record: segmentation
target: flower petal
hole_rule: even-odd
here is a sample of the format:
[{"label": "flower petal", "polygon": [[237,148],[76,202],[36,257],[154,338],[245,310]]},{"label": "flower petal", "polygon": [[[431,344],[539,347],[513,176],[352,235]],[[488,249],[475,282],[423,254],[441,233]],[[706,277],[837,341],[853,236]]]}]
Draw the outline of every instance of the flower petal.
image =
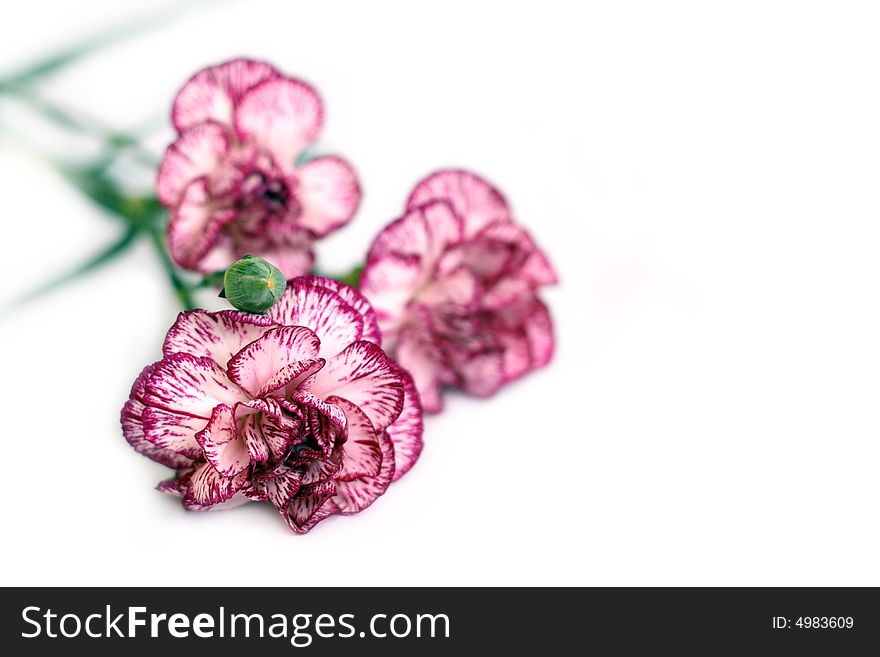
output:
[{"label": "flower petal", "polygon": [[167,237],[169,251],[174,260],[183,268],[208,272],[212,270],[205,267],[201,261],[213,248],[223,227],[236,217],[232,209],[215,210],[208,193],[206,178],[198,178],[190,183],[185,189],[180,203],[170,215]]},{"label": "flower petal", "polygon": [[387,432],[392,441],[394,448],[395,471],[391,481],[395,481],[405,474],[416,462],[423,448],[423,413],[418,392],[411,376],[408,372],[403,371],[404,393],[404,399],[403,408],[399,417],[387,428]]},{"label": "flower petal", "polygon": [[246,442],[251,462],[266,462],[271,458],[276,461],[283,458],[288,448],[301,432],[302,421],[284,414],[277,400],[270,398],[254,400],[235,406],[235,414],[239,433]]},{"label": "flower petal", "polygon": [[511,217],[508,205],[502,194],[484,179],[470,172],[459,170],[441,170],[430,175],[415,186],[407,202],[407,208],[411,209],[434,200],[444,200],[450,204],[455,212],[464,222],[464,237],[472,237],[488,224],[498,221],[510,221]]},{"label": "flower petal", "polygon": [[163,353],[168,356],[174,353],[187,353],[197,356],[210,358],[223,367],[227,366],[228,361],[246,345],[260,337],[270,328],[277,325],[267,317],[235,311],[208,312],[203,310],[193,310],[180,313],[174,324],[169,330],[163,345]]},{"label": "flower petal", "polygon": [[238,435],[234,410],[225,404],[221,404],[215,408],[211,418],[206,427],[195,436],[209,463],[224,477],[233,477],[247,468],[250,462],[248,448],[246,442]]},{"label": "flower petal", "polygon": [[296,158],[317,135],[323,122],[323,110],[321,100],[313,88],[302,81],[290,78],[274,78],[263,82],[248,91],[234,110],[233,119],[236,131],[242,140],[255,140],[260,146],[273,155],[279,165],[288,169],[293,167]]},{"label": "flower petal", "polygon": [[185,496],[182,502],[183,507],[189,511],[201,512],[210,511],[217,511],[233,509],[246,504],[251,501],[248,497],[244,495],[243,490],[239,489],[232,497],[222,502],[215,504],[199,504],[190,499]]},{"label": "flower petal", "polygon": [[370,421],[361,409],[347,400],[336,396],[332,396],[327,399],[328,403],[338,406],[344,411],[347,419],[347,438],[343,446],[343,452],[344,456],[342,469],[337,476],[337,480],[348,480],[363,477],[373,477],[378,475],[382,465],[382,452],[376,432]]},{"label": "flower petal", "polygon": [[380,325],[385,333],[394,332],[403,319],[407,305],[412,299],[425,277],[425,273],[421,257],[414,255],[406,255],[392,252],[379,254],[369,258],[360,280],[361,289],[373,305]]},{"label": "flower petal", "polygon": [[338,509],[333,499],[335,492],[335,486],[333,482],[324,482],[314,486],[302,487],[297,495],[293,498],[281,513],[295,533],[306,533],[322,520],[335,513]]},{"label": "flower petal", "polygon": [[171,479],[160,482],[156,487],[156,489],[164,493],[177,497],[183,497],[186,492],[186,487],[182,483],[180,479]]},{"label": "flower petal", "polygon": [[193,76],[182,88],[175,99],[172,110],[172,122],[177,130],[182,131],[191,126],[208,121],[215,121],[231,126],[233,109],[244,93],[265,80],[280,76],[270,64],[252,60],[238,59],[204,69]]},{"label": "flower petal", "polygon": [[284,510],[291,499],[299,490],[301,486],[301,474],[297,471],[293,469],[285,469],[260,480],[259,483],[265,491],[266,497],[274,506],[280,510]]},{"label": "flower petal", "polygon": [[246,400],[247,396],[235,383],[231,382],[224,371],[213,360],[184,353],[176,353],[168,356],[156,365],[146,384],[144,400],[147,405],[178,413],[207,419],[211,417],[214,407],[222,403],[232,406],[237,402]]},{"label": "flower petal", "polygon": [[211,247],[201,258],[198,263],[198,270],[205,273],[218,272],[227,268],[238,259],[239,255],[235,248],[235,244],[229,235],[222,231],[216,238],[215,242]]},{"label": "flower petal", "polygon": [[419,295],[419,301],[430,307],[441,310],[445,308],[450,308],[457,314],[469,313],[478,311],[484,294],[484,289],[481,281],[473,271],[465,267],[460,267],[441,277],[436,278],[431,284],[425,287]]},{"label": "flower petal", "polygon": [[531,356],[529,344],[525,331],[521,326],[513,329],[496,330],[495,334],[503,351],[503,359],[502,363],[504,380],[511,381],[521,376],[531,369]]},{"label": "flower petal", "polygon": [[153,372],[156,364],[152,364],[144,368],[133,384],[129,399],[124,406],[121,415],[121,422],[124,436],[128,443],[138,452],[159,463],[175,469],[182,469],[191,465],[193,460],[176,452],[154,444],[146,440],[144,433],[143,420],[145,387],[147,381]]},{"label": "flower petal", "polygon": [[525,322],[524,326],[531,356],[531,369],[543,367],[552,359],[555,344],[552,320],[548,308],[540,301],[536,301],[536,309]]},{"label": "flower petal", "polygon": [[337,354],[349,345],[360,339],[363,333],[364,320],[360,312],[344,301],[340,295],[321,285],[309,277],[300,277],[290,282],[280,300],[267,311],[267,316],[279,324],[288,325],[307,326],[320,338],[320,349],[319,356],[326,358]]},{"label": "flower petal", "polygon": [[489,240],[509,244],[516,247],[517,251],[522,254],[521,262],[517,263],[517,271],[510,274],[527,279],[534,287],[555,284],[559,281],[553,267],[542,250],[538,247],[528,232],[521,227],[511,222],[496,222],[485,227],[478,236],[478,240]]},{"label": "flower petal", "polygon": [[229,150],[229,143],[226,128],[216,123],[204,123],[184,132],[177,140],[168,147],[158,172],[156,191],[160,202],[167,207],[175,207],[180,201],[184,190],[192,181],[208,175],[217,169]]},{"label": "flower petal", "polygon": [[393,478],[395,467],[393,442],[386,432],[380,432],[379,437],[382,454],[382,465],[379,474],[374,477],[364,477],[347,481],[337,481],[336,492],[334,499],[340,513],[348,515],[357,513],[368,507],[386,491]]},{"label": "flower petal", "polygon": [[316,359],[308,359],[295,362],[280,368],[260,390],[256,396],[259,397],[264,397],[282,388],[296,389],[301,383],[312,376],[324,366],[326,362],[325,359],[320,358]]},{"label": "flower petal", "polygon": [[[314,485],[323,482],[336,480],[342,467],[342,456],[341,449],[334,449],[332,453],[326,456],[320,453],[315,454],[308,457],[305,468],[302,472],[302,485]],[[299,454],[304,454],[308,451],[311,452],[312,450],[305,450]]]},{"label": "flower petal", "polygon": [[495,393],[505,381],[504,375],[503,356],[501,350],[496,349],[474,354],[463,353],[460,358],[455,356],[456,366],[456,372],[461,379],[460,384],[468,393],[482,397],[488,397]]},{"label": "flower petal", "polygon": [[400,370],[378,345],[367,341],[357,341],[327,361],[327,365],[313,377],[309,385],[310,392],[324,399],[332,395],[344,398],[356,405],[366,414],[377,431],[384,431],[399,415],[403,406],[403,380]]},{"label": "flower petal", "polygon": [[195,435],[207,425],[204,418],[170,412],[160,408],[148,407],[143,410],[143,423],[145,439],[153,444],[173,451],[191,459],[198,459],[201,455],[201,451]]},{"label": "flower petal", "polygon": [[223,477],[210,463],[205,462],[194,470],[187,480],[187,490],[184,496],[184,504],[202,507],[222,503],[233,497],[242,487],[246,481],[247,470],[244,470],[234,477]]},{"label": "flower petal", "polygon": [[[306,274],[311,270],[314,263],[314,255],[312,248],[314,237],[312,233],[298,225],[278,223],[257,238],[249,238],[239,239],[236,245],[238,258],[243,255],[254,255],[270,262],[281,270],[286,279],[291,279]],[[206,259],[211,255],[207,254]]]},{"label": "flower petal", "polygon": [[361,191],[356,174],[350,165],[343,159],[333,156],[323,156],[312,160],[298,170],[299,186],[296,193],[301,202],[303,211],[298,222],[319,236],[325,235],[347,223],[354,215],[360,203]]},{"label": "flower petal", "polygon": [[329,456],[339,442],[343,440],[346,434],[347,418],[343,410],[306,390],[298,390],[291,395],[292,401],[280,400],[281,405],[301,419],[303,423],[301,431],[303,435],[313,437],[321,448],[325,456]]},{"label": "flower petal", "polygon": [[381,332],[378,325],[375,311],[365,295],[356,288],[333,279],[319,276],[308,276],[307,281],[314,286],[325,288],[335,293],[345,302],[362,315],[363,323],[363,333],[359,338],[373,342],[381,346]]},{"label": "flower petal", "polygon": [[446,363],[445,357],[431,328],[430,315],[424,307],[416,306],[413,310],[413,320],[403,327],[398,337],[394,354],[403,369],[410,373],[418,391],[423,408],[426,412],[435,413],[442,410],[442,385],[455,382],[454,376]]},{"label": "flower petal", "polygon": [[404,216],[392,222],[377,237],[369,249],[369,256],[373,257],[387,253],[420,256],[423,260],[426,272],[430,271],[436,262],[447,249],[460,241],[463,236],[463,222],[454,212],[451,205],[444,201],[431,201],[422,205],[409,208]]},{"label": "flower petal", "polygon": [[256,396],[261,390],[282,368],[298,361],[315,358],[320,348],[318,337],[309,329],[302,326],[283,326],[270,329],[262,336],[246,346],[229,361],[227,369],[231,380],[239,384],[243,389]]}]

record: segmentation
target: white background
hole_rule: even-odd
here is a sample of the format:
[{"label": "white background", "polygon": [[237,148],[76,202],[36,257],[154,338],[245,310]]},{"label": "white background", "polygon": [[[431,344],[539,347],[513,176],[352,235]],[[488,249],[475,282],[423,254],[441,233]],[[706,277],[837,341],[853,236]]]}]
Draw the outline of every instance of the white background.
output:
[{"label": "white background", "polygon": [[[411,184],[437,166],[469,166],[497,183],[558,268],[562,284],[546,294],[557,325],[558,352],[552,365],[483,402],[455,395],[427,427],[425,452],[413,471],[359,517],[328,519],[307,536],[294,536],[270,509],[256,505],[222,513],[192,514],[152,489],[170,471],[134,453],[122,439],[117,416],[137,371],[158,356],[162,337],[178,309],[146,242],[104,270],[0,318],[0,401],[4,497],[1,584],[562,585],[880,585],[878,502],[880,363],[880,42],[877,4],[838,2],[250,2],[199,5],[170,23],[92,56],[40,87],[44,94],[122,129],[158,119],[157,150],[171,137],[165,119],[177,86],[201,66],[242,54],[265,58],[319,86],[328,114],[319,148],[346,156],[358,168],[366,194],[356,221],[318,247],[324,268],[340,271],[357,262],[377,229],[399,214]],[[112,239],[119,227],[52,172],[26,142],[75,158],[83,152],[0,97],[1,303],[47,279]],[[79,38],[149,13],[158,3],[27,1],[0,23],[0,67],[6,73]]]}]

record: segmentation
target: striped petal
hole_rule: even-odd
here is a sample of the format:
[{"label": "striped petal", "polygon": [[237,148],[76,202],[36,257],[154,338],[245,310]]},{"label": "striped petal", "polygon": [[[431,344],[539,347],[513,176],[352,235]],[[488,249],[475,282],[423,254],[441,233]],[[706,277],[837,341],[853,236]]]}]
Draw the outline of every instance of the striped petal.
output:
[{"label": "striped petal", "polygon": [[160,408],[148,407],[143,410],[143,420],[144,436],[146,440],[153,444],[173,451],[191,459],[196,459],[200,457],[201,451],[195,435],[207,425],[204,418],[172,412]]},{"label": "striped petal", "polygon": [[302,420],[303,424],[301,431],[305,435],[313,437],[323,451],[324,456],[330,455],[338,442],[344,439],[346,434],[347,418],[342,409],[307,391],[299,390],[291,395],[293,401],[279,400],[282,406],[293,413]]},{"label": "striped petal", "polygon": [[138,452],[159,463],[175,469],[183,469],[193,464],[191,459],[179,453],[146,440],[144,435],[143,414],[145,409],[144,400],[146,382],[154,371],[156,364],[152,364],[144,368],[133,384],[129,399],[124,406],[121,415],[121,422],[124,436],[128,443]]},{"label": "striped petal", "polygon": [[193,76],[182,88],[175,99],[172,110],[172,121],[177,131],[182,131],[194,125],[208,121],[215,121],[228,126],[232,124],[233,109],[247,91],[262,82],[279,76],[278,72],[269,64],[252,60],[238,59],[204,69]]},{"label": "striped petal", "polygon": [[360,339],[364,332],[364,320],[361,312],[357,311],[338,294],[309,277],[302,277],[291,281],[279,301],[267,311],[267,317],[280,324],[287,325],[307,326],[320,338],[320,351],[318,355],[323,358],[334,356],[354,342]]},{"label": "striped petal", "polygon": [[229,361],[228,370],[230,379],[240,385],[243,389],[256,396],[273,378],[281,369],[296,362],[315,358],[319,350],[320,344],[317,336],[309,329],[302,326],[284,326],[267,330],[265,334],[245,347]]},{"label": "striped petal", "polygon": [[273,225],[272,230],[262,235],[257,239],[240,239],[236,245],[238,257],[242,255],[254,255],[270,262],[281,270],[286,279],[290,279],[307,274],[312,269],[314,262],[314,254],[312,250],[314,235],[309,231],[296,224]]},{"label": "striped petal", "polygon": [[369,258],[361,278],[361,288],[373,306],[380,324],[386,332],[395,330],[403,319],[406,308],[426,276],[422,260],[419,256],[394,253],[383,253]]},{"label": "striped petal", "polygon": [[423,306],[413,308],[414,319],[403,327],[397,340],[395,351],[395,356],[401,367],[410,373],[418,391],[423,408],[426,412],[435,413],[442,410],[442,385],[454,383],[454,378],[437,338],[434,334],[429,312]]},{"label": "striped petal", "polygon": [[257,482],[264,490],[266,498],[279,510],[284,510],[299,490],[301,486],[301,475],[298,471],[291,469],[285,469],[285,470],[273,473]]},{"label": "striped petal", "polygon": [[210,273],[213,269],[204,265],[203,259],[211,252],[224,226],[236,218],[236,213],[232,209],[215,210],[207,188],[207,178],[198,178],[190,183],[185,189],[180,203],[173,211],[169,220],[167,239],[170,254],[179,265],[185,268]]},{"label": "striped petal", "polygon": [[267,317],[234,311],[207,312],[200,309],[182,312],[167,333],[163,346],[163,353],[168,356],[174,353],[188,353],[194,356],[209,357],[225,369],[229,360],[246,345],[260,337],[270,328],[277,325]]},{"label": "striped petal", "polygon": [[370,248],[370,257],[388,253],[419,256],[423,260],[426,271],[430,270],[445,251],[461,240],[464,234],[463,222],[447,202],[434,200],[418,206],[410,207],[404,215],[387,226],[376,238]]},{"label": "striped petal", "polygon": [[201,504],[197,503],[185,495],[182,501],[182,505],[186,510],[198,512],[213,511],[219,511],[233,509],[248,503],[251,500],[243,494],[243,490],[244,486],[238,490],[231,497],[219,503],[213,504]]},{"label": "striped petal", "polygon": [[343,283],[334,279],[318,276],[309,276],[308,281],[311,285],[327,289],[336,294],[346,303],[359,313],[363,320],[363,332],[359,339],[370,341],[381,345],[381,334],[376,317],[376,313],[365,295],[355,287]]},{"label": "striped petal", "polygon": [[409,471],[418,459],[423,447],[423,413],[419,396],[411,375],[404,370],[403,374],[404,390],[404,397],[403,408],[399,417],[387,428],[387,432],[393,443],[394,451],[395,471],[391,481],[395,481]]},{"label": "striped petal", "polygon": [[360,512],[369,506],[385,492],[392,480],[395,471],[394,450],[393,442],[386,432],[380,432],[379,437],[382,454],[382,464],[379,474],[374,477],[364,477],[347,481],[337,481],[334,501],[340,513],[348,515]]},{"label": "striped petal", "polygon": [[217,169],[229,151],[229,140],[227,130],[217,123],[204,123],[184,132],[177,140],[168,147],[158,172],[156,191],[160,202],[167,207],[176,206],[180,201],[187,186],[196,179],[208,176]]},{"label": "striped petal", "polygon": [[441,170],[430,175],[415,186],[407,202],[407,208],[410,209],[435,200],[442,200],[450,204],[454,211],[464,222],[464,236],[469,238],[475,235],[486,226],[497,221],[510,221],[511,217],[508,205],[502,194],[484,179],[470,172],[459,170]]},{"label": "striped petal", "polygon": [[184,504],[188,506],[205,507],[225,502],[230,499],[242,488],[246,481],[247,470],[245,470],[233,477],[223,477],[210,463],[206,462],[196,468],[186,481],[187,490],[184,496]]},{"label": "striped petal", "polygon": [[296,158],[317,135],[323,122],[323,111],[322,104],[315,90],[304,82],[288,78],[274,78],[262,82],[245,93],[233,113],[233,120],[236,131],[242,140],[253,140],[272,155],[281,167],[292,168]]},{"label": "striped petal", "polygon": [[348,400],[359,407],[368,417],[377,431],[384,431],[399,415],[403,406],[403,380],[400,370],[388,357],[382,349],[373,343],[359,340],[326,362],[326,366],[314,376],[309,385],[309,390],[312,394],[325,399],[332,395]]},{"label": "striped petal", "polygon": [[314,486],[302,487],[297,495],[293,498],[281,513],[295,533],[306,533],[322,520],[339,511],[333,499],[337,488],[333,482],[325,482]]},{"label": "striped petal", "polygon": [[247,397],[246,393],[228,378],[225,372],[213,360],[184,353],[174,353],[157,363],[146,384],[144,400],[147,405],[177,413],[206,419],[210,418],[214,408],[220,404],[232,406],[239,401],[245,401]]},{"label": "striped petal", "polygon": [[284,387],[289,393],[296,389],[302,383],[311,377],[325,365],[326,361],[322,358],[297,361],[283,367],[270,378],[257,394],[257,397],[264,397],[272,393],[278,393]]},{"label": "striped petal", "polygon": [[332,396],[326,400],[330,403],[340,407],[345,413],[347,420],[347,438],[343,447],[344,458],[342,468],[337,477],[338,480],[348,480],[363,477],[373,477],[378,475],[382,465],[382,452],[376,432],[370,421],[360,408],[345,399]]},{"label": "striped petal", "polygon": [[325,156],[313,159],[298,170],[298,182],[297,195],[302,205],[302,212],[298,222],[318,236],[323,236],[344,225],[353,217],[360,203],[361,192],[357,177],[351,166],[343,159],[333,156]]},{"label": "striped petal", "polygon": [[251,462],[265,462],[270,459],[277,461],[283,458],[289,448],[300,436],[303,424],[300,419],[285,414],[277,400],[270,398],[254,400],[235,406],[235,415],[239,433],[246,442]]},{"label": "striped petal", "polygon": [[319,454],[309,457],[306,467],[302,472],[302,485],[314,485],[323,482],[332,481],[336,480],[342,468],[342,456],[341,449],[335,449],[328,455]]},{"label": "striped petal", "polygon": [[515,275],[526,279],[535,287],[546,285],[552,285],[558,283],[558,278],[553,267],[544,253],[536,244],[528,232],[520,226],[508,221],[504,221],[491,224],[481,231],[478,237],[478,242],[494,241],[513,246],[521,256],[521,260],[517,263]]},{"label": "striped petal", "polygon": [[209,463],[224,477],[233,477],[247,468],[250,462],[247,444],[238,434],[234,409],[222,403],[215,408],[211,418],[206,427],[195,436]]}]

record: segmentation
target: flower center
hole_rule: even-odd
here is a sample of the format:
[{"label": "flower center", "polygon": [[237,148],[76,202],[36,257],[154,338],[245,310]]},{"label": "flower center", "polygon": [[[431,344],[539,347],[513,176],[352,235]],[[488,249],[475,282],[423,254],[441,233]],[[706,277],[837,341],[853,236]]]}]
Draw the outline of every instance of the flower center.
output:
[{"label": "flower center", "polygon": [[269,178],[261,172],[252,172],[246,177],[242,186],[242,196],[241,201],[242,205],[249,208],[258,207],[264,211],[273,214],[282,213],[290,209],[291,202],[295,202],[285,181]]}]

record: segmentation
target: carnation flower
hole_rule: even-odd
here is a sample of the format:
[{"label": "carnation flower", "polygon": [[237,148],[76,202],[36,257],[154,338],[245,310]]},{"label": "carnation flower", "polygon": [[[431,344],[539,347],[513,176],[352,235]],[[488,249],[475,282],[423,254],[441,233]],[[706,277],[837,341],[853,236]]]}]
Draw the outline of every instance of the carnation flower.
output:
[{"label": "carnation flower", "polygon": [[302,534],[333,513],[353,514],[366,508],[415,463],[421,449],[422,412],[412,380],[379,346],[380,334],[373,311],[359,292],[334,280],[311,276],[292,280],[278,303],[263,316],[233,311],[209,312],[198,310],[181,313],[165,339],[162,359],[142,370],[121,413],[124,437],[139,452],[178,471],[173,479],[160,484],[159,489],[181,497],[185,508],[195,510],[223,508],[251,501],[267,501],[275,506],[294,531]]},{"label": "carnation flower", "polygon": [[323,121],[322,103],[314,89],[302,81],[284,76],[267,63],[240,59],[204,69],[191,78],[178,93],[173,105],[172,120],[179,136],[168,149],[158,173],[157,196],[170,212],[168,240],[171,255],[181,267],[206,273],[221,270],[248,253],[273,262],[289,278],[309,273],[314,259],[311,247],[314,240],[349,222],[358,207],[361,194],[356,175],[346,160],[332,156],[317,157],[298,167],[297,158],[317,136]]},{"label": "carnation flower", "polygon": [[513,222],[507,202],[493,186],[473,173],[447,170],[435,173],[418,184],[410,195],[405,214],[385,228],[371,245],[360,287],[375,308],[386,348],[412,374],[426,412],[441,410],[441,388],[448,384],[482,397],[495,393],[500,386],[548,363],[555,347],[549,309],[537,297],[538,288],[558,281],[551,265],[526,231]]}]

